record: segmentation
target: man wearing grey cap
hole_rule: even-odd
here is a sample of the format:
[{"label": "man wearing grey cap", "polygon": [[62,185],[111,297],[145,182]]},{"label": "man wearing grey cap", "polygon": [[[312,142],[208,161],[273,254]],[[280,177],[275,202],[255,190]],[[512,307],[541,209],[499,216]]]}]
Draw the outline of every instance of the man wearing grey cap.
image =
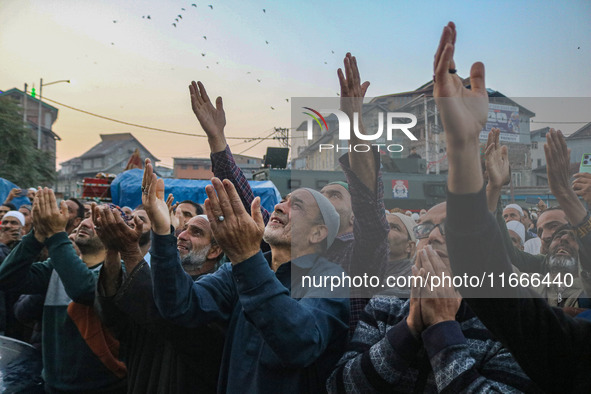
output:
[{"label": "man wearing grey cap", "polygon": [[[325,197],[312,189],[298,189],[277,204],[265,228],[259,197],[253,200],[249,215],[231,181],[214,178],[206,190],[208,196],[205,206],[215,239],[231,262],[224,265],[215,273],[194,282],[182,271],[163,191],[163,181],[156,179],[150,161],[146,160],[143,184],[143,202],[152,223],[153,236],[151,249],[154,296],[157,307],[163,317],[181,326],[198,327],[213,322],[221,323],[226,329],[226,338],[218,384],[218,392],[322,392],[327,378],[342,353],[347,340],[349,313],[348,289],[317,284],[321,279],[344,276],[342,269],[320,256],[337,236],[340,220],[335,209]],[[272,249],[265,256],[259,249],[263,236]]]},{"label": "man wearing grey cap", "polygon": [[[388,224],[385,217],[384,197],[384,188],[380,172],[380,155],[376,148],[369,151],[359,151],[352,149],[353,145],[366,142],[358,137],[358,133],[367,134],[363,122],[363,100],[370,83],[361,81],[355,57],[348,52],[344,59],[344,70],[339,69],[338,73],[340,86],[340,108],[351,120],[358,116],[358,131],[351,129],[351,139],[342,143],[349,143],[350,152],[341,156],[339,161],[348,182],[332,182],[322,188],[321,192],[335,208],[340,217],[339,231],[331,247],[324,252],[322,256],[342,267],[351,277],[369,277],[381,275],[388,257]],[[212,170],[217,178],[230,180],[236,188],[245,209],[249,212],[254,195],[240,167],[236,165],[224,134],[226,119],[221,96],[216,99],[214,107],[201,81],[189,86],[193,110],[207,136],[211,152]],[[351,287],[351,308],[349,328],[352,335],[365,306],[376,290],[370,286]],[[262,208],[263,220],[267,223],[271,213]]]}]

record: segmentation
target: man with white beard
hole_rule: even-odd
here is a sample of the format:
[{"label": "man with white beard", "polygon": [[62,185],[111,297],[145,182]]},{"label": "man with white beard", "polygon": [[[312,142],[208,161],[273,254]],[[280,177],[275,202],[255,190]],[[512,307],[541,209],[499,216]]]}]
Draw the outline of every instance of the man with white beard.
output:
[{"label": "man with white beard", "polygon": [[[589,300],[584,292],[579,273],[579,245],[574,231],[570,225],[564,225],[555,232],[549,247],[549,253],[547,257],[547,268],[549,275],[549,280],[550,284],[542,284],[536,289],[548,302],[551,306],[568,307],[583,307],[587,308],[589,304]],[[574,279],[572,286],[568,287],[563,284],[570,274]]]},{"label": "man with white beard", "polygon": [[205,274],[214,272],[217,264],[222,255],[222,250],[217,244],[212,235],[210,226],[206,215],[197,215],[190,219],[185,230],[178,235],[177,246],[184,271],[189,274],[194,281],[200,276]]}]

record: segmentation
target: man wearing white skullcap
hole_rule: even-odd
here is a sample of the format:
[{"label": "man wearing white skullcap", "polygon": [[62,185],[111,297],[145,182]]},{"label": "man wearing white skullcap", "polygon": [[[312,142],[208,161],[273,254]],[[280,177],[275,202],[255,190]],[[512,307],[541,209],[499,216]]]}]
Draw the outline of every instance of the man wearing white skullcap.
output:
[{"label": "man wearing white skullcap", "polygon": [[4,259],[17,244],[20,240],[22,235],[22,229],[25,223],[25,219],[23,214],[17,211],[9,211],[4,215],[0,224],[0,264]]},{"label": "man wearing white skullcap", "polygon": [[508,204],[503,211],[503,217],[506,223],[507,222],[513,220],[517,221],[521,221],[521,219],[523,216],[523,211],[521,207],[519,205],[515,204]]},{"label": "man wearing white skullcap", "polygon": [[524,225],[520,222],[515,220],[511,220],[506,223],[509,234],[514,246],[521,250],[525,249],[524,248],[525,236],[525,229]]}]

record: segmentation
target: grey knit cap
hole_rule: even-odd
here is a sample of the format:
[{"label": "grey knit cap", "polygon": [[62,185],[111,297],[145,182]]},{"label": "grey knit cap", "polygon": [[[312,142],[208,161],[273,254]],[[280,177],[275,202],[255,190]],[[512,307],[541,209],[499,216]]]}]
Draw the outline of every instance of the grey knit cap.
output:
[{"label": "grey knit cap", "polygon": [[340,226],[340,218],[335,208],[326,197],[319,192],[315,190],[308,188],[300,188],[310,192],[314,198],[318,206],[323,219],[324,223],[327,227],[328,231],[327,242],[327,248],[330,248],[336,237]]}]

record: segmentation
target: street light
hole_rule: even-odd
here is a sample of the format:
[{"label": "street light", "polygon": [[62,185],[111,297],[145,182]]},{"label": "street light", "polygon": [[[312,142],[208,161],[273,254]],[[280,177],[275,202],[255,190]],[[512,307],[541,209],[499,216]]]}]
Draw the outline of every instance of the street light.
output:
[{"label": "street light", "polygon": [[61,83],[61,82],[70,83],[70,80],[61,80],[55,81],[48,83],[43,84],[43,80],[41,77],[40,81],[39,90],[39,96],[38,101],[39,99],[38,121],[38,128],[37,145],[37,149],[41,150],[41,126],[42,120],[41,122],[42,110],[42,88],[44,85],[47,86],[54,84]]}]

